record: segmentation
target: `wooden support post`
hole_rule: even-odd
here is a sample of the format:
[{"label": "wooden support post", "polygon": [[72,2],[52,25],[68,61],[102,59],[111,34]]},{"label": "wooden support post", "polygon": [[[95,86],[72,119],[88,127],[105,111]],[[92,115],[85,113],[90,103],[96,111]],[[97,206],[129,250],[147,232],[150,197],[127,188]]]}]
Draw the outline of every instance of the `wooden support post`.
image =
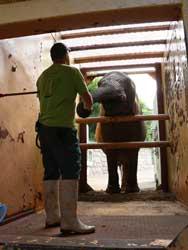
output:
[{"label": "wooden support post", "polygon": [[[168,172],[167,155],[167,151],[166,147],[161,147],[160,149],[160,153],[161,171],[161,178],[162,190],[166,192],[168,191]],[[162,84],[161,65],[162,64],[158,63],[156,65],[156,73],[157,91],[157,96],[158,108],[158,112],[159,114],[163,114],[164,112],[164,102],[162,88]],[[159,122],[159,138],[161,141],[165,141],[166,139],[165,122],[161,120]]]}]

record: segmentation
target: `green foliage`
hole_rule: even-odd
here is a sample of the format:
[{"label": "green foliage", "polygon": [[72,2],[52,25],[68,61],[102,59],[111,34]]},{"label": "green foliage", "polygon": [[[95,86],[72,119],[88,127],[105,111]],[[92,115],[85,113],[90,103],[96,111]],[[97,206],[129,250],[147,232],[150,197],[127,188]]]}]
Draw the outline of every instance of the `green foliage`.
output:
[{"label": "green foliage", "polygon": [[91,92],[97,89],[98,87],[98,83],[102,77],[98,76],[100,77],[96,77],[89,83],[88,88],[90,92]]},{"label": "green foliage", "polygon": [[[148,141],[151,141],[153,137],[152,134],[152,121],[145,121],[146,129],[146,139],[144,140]],[[140,100],[139,99],[140,106],[141,104],[141,109],[143,114],[146,115],[152,114],[152,110],[148,108],[144,102]]]},{"label": "green foliage", "polygon": [[[96,123],[92,123],[88,125],[89,129],[89,140],[91,141],[95,141],[95,135]],[[99,115],[100,105],[99,103],[95,103],[93,106],[93,110],[91,115],[89,116],[94,117],[98,117]]]},{"label": "green foliage", "polygon": [[[98,87],[98,83],[102,77],[95,77],[90,83],[88,86],[89,91],[91,92],[97,89]],[[94,123],[92,123],[88,125],[89,129],[89,140],[91,141],[95,141],[95,134],[96,124]],[[91,115],[89,116],[94,117],[100,116],[99,115],[100,105],[99,103],[95,103],[93,106],[93,110]]]}]

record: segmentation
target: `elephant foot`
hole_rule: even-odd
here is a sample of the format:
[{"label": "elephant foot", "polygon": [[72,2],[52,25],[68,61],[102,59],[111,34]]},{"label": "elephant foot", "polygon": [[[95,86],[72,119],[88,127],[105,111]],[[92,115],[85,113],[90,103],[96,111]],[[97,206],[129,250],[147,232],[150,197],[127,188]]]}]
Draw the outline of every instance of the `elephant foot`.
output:
[{"label": "elephant foot", "polygon": [[138,186],[126,186],[126,188],[122,190],[121,189],[121,193],[133,193],[141,191],[140,190]]},{"label": "elephant foot", "polygon": [[111,185],[108,185],[107,190],[106,188],[106,193],[112,194],[113,193],[120,193],[121,190],[120,187],[115,187]]}]

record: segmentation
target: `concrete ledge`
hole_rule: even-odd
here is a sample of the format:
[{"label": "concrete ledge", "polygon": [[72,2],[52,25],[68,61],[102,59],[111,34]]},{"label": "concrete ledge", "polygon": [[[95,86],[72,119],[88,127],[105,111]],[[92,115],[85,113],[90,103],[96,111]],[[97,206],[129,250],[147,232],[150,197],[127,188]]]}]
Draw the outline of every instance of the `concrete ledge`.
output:
[{"label": "concrete ledge", "polygon": [[50,250],[56,250],[65,249],[74,250],[72,249],[79,250],[102,250],[100,249],[110,250],[114,249],[115,250],[153,250],[153,249],[158,250],[165,250],[171,241],[167,240],[155,239],[137,240],[133,240],[129,239],[123,240],[99,240],[95,239],[91,241],[76,239],[71,239],[71,240],[64,238],[42,237],[37,236],[37,238],[33,236],[21,236],[17,235],[17,236],[8,235],[4,236],[2,234],[1,239],[1,243],[4,239],[3,245],[4,243],[3,250],[31,250],[43,250],[41,249]]}]

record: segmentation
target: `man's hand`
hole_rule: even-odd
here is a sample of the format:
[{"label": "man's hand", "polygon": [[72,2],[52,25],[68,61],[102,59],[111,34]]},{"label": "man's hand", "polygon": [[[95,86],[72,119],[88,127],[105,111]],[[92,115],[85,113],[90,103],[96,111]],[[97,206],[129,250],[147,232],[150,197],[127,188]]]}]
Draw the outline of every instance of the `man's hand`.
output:
[{"label": "man's hand", "polygon": [[93,100],[91,94],[89,92],[85,92],[81,97],[83,102],[83,108],[90,111],[92,110]]},{"label": "man's hand", "polygon": [[92,111],[92,105],[88,105],[87,103],[83,102],[83,108],[87,110]]}]

